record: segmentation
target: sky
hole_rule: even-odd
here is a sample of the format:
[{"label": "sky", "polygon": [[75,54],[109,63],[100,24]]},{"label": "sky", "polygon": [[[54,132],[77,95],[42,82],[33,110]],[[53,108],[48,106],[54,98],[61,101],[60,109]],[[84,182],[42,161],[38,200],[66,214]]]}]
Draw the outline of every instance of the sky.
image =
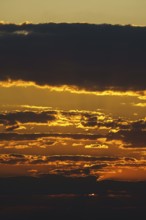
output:
[{"label": "sky", "polygon": [[146,82],[146,0],[140,0],[83,0],[74,1],[64,0],[0,0],[0,218],[5,219],[49,219],[86,219],[125,219],[144,218],[145,213],[146,195],[145,191],[146,185]]},{"label": "sky", "polygon": [[24,0],[26,1],[20,0],[0,0],[0,20],[5,22],[18,23],[22,23],[28,21],[34,23],[39,23],[58,22],[56,23],[65,22],[74,23],[78,22],[85,23],[94,23],[98,24],[101,23],[122,24],[126,24],[145,25],[146,15],[146,4],[145,0],[122,0],[124,1],[116,0],[73,0],[75,1],[67,0]]},{"label": "sky", "polygon": [[142,27],[115,25],[65,24],[51,24],[0,24],[0,31],[0,60],[0,133],[0,177],[23,176],[39,176],[43,174],[53,175],[60,175],[71,177],[82,177],[95,176],[98,181],[104,180],[141,181],[146,179],[146,155],[145,151],[146,143],[146,117],[145,113],[146,101],[145,68],[146,28]]}]

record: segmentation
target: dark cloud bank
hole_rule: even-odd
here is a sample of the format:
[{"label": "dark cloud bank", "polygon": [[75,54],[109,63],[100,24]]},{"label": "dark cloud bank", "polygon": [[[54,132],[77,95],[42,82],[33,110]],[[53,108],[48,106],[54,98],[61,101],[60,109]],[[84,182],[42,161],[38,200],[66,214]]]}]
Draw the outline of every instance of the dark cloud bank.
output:
[{"label": "dark cloud bank", "polygon": [[[103,220],[112,219],[135,219],[134,217],[142,219],[146,216],[145,212],[146,196],[145,190],[146,182],[122,182],[108,181],[96,182],[96,178],[94,176],[81,178],[72,178],[55,175],[43,175],[38,178],[32,177],[24,177],[2,178],[0,180],[0,217],[3,219],[53,219],[86,219],[105,219]],[[93,192],[95,196],[91,196]]]},{"label": "dark cloud bank", "polygon": [[69,85],[73,85],[90,90],[102,90],[112,88],[122,90],[126,90],[130,89],[135,90],[141,90],[146,89],[146,64],[145,60],[146,54],[146,27],[133,27],[129,25],[125,26],[115,25],[100,25],[78,24],[51,24],[25,24],[21,25],[7,24],[0,24],[0,80],[6,80],[7,78],[27,80],[35,81],[38,84],[60,85],[64,84]]}]

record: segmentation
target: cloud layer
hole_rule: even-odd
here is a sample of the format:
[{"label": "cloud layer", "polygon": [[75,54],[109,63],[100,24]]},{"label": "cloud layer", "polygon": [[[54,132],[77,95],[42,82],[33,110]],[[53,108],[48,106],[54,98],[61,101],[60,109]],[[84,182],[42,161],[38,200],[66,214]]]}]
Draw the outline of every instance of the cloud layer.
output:
[{"label": "cloud layer", "polygon": [[146,52],[146,27],[140,27],[125,26],[115,25],[116,26],[108,25],[71,24],[70,24],[39,24],[35,25],[31,24],[16,25],[12,24],[0,24],[0,57],[1,61],[0,66],[0,80],[6,80],[9,78],[16,80],[20,79],[28,81],[33,81],[39,84],[45,84],[57,86],[64,85],[75,86],[89,90],[100,90],[111,89],[111,88],[119,90],[142,90],[146,89],[145,81],[146,77],[146,64],[145,60]]},{"label": "cloud layer", "polygon": [[[42,143],[46,146],[54,145],[55,141],[55,138],[63,139],[78,140],[88,140],[96,142],[86,143],[85,148],[104,149],[108,149],[109,145],[109,141],[120,140],[119,146],[123,142],[122,146],[128,148],[137,148],[146,147],[146,120],[145,118],[134,120],[132,120],[120,117],[115,118],[109,115],[102,112],[97,111],[80,111],[76,110],[72,111],[54,110],[48,110],[44,111],[16,111],[4,113],[0,113],[0,124],[1,128],[0,137],[0,141],[12,141],[14,140],[19,141],[45,139]],[[47,140],[50,138],[54,138],[52,143],[52,140]]]}]

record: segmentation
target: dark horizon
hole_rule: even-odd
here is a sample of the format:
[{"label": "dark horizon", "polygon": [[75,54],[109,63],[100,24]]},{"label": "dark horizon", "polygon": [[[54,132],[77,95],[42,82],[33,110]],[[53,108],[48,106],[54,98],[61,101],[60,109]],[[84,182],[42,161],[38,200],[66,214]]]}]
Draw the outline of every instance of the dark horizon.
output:
[{"label": "dark horizon", "polygon": [[40,177],[18,177],[0,178],[0,193],[1,217],[4,219],[33,219],[31,218],[40,219],[40,217],[58,219],[58,218],[69,219],[75,219],[73,218],[82,219],[108,219],[106,218],[115,219],[125,219],[137,217],[145,217],[145,208],[146,196],[145,192],[146,182],[126,182],[106,180],[97,182],[95,177],[65,177],[54,175],[43,175]]}]

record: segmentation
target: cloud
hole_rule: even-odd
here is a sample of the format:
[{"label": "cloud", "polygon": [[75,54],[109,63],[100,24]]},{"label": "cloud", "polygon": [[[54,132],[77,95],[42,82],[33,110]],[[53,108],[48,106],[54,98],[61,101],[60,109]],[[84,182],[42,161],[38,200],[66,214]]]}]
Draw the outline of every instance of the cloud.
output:
[{"label": "cloud", "polygon": [[101,25],[79,24],[24,24],[20,25],[8,24],[0,24],[0,57],[1,61],[0,66],[0,81],[6,80],[9,78],[16,80],[32,81],[40,85],[49,84],[47,85],[58,86],[64,85],[73,86],[84,89],[93,91],[110,89],[119,90],[142,90],[146,89],[145,81],[146,77],[145,71],[146,67],[145,56],[146,44],[145,40],[146,36],[146,27],[140,27],[113,25]]},{"label": "cloud", "polygon": [[85,145],[85,148],[88,149],[93,149],[91,148],[96,149],[106,149],[110,148],[106,145],[102,144],[88,144],[90,145]]},{"label": "cloud", "polygon": [[0,164],[13,164],[14,165],[22,163],[21,164],[28,162],[27,161],[27,157],[25,155],[17,154],[1,154],[0,157]]},{"label": "cloud", "polygon": [[136,121],[132,121],[124,120],[126,121],[121,120],[117,121],[113,121],[115,127],[119,128],[118,129],[115,133],[113,130],[113,129],[106,135],[107,139],[114,140],[122,140],[123,142],[122,147],[129,148],[145,148],[146,146],[146,122],[145,117],[144,119],[134,120]]},{"label": "cloud", "polygon": [[[86,174],[87,169],[97,169],[97,170],[109,165],[111,163],[121,162],[121,158],[117,157],[105,156],[106,157],[96,156],[68,155],[59,155],[47,156],[33,155],[29,155],[12,153],[10,154],[1,154],[0,157],[0,164],[8,164],[33,166],[34,165],[48,165],[48,171],[46,172],[52,171],[56,173],[61,172],[65,175],[67,171],[68,172],[74,172],[76,169],[78,173],[83,173],[84,169]],[[123,162],[123,157],[122,160]]]},{"label": "cloud", "polygon": [[[141,126],[145,127],[145,123],[144,119],[139,122],[138,121],[132,122],[122,118],[113,119],[111,116],[107,115],[104,113],[92,111],[65,111],[57,110],[53,111],[49,110],[51,111],[40,111],[36,112],[30,111],[18,111],[10,113],[6,113],[0,114],[0,124],[4,125],[6,129],[6,131],[10,131],[22,129],[28,129],[28,125],[32,125],[33,124],[34,126],[39,125],[41,126],[46,125],[52,127],[72,127],[70,126],[74,127],[74,132],[78,131],[79,132],[83,132],[83,134],[86,129],[93,131],[91,130],[99,129],[99,130],[104,128],[108,132],[109,130],[117,132],[120,129],[130,129],[132,125],[133,127],[141,123],[140,127]],[[73,134],[74,138],[75,138],[75,134]],[[76,138],[78,138],[77,134]]]},{"label": "cloud", "polygon": [[12,217],[17,220],[21,218],[22,220],[27,219],[53,219],[55,220],[60,218],[65,220],[70,219],[95,219],[99,218],[105,220],[109,218],[112,219],[131,219],[138,218],[142,219],[145,218],[145,209],[146,199],[145,194],[146,182],[136,182],[114,181],[110,180],[106,181],[99,181],[97,182],[95,177],[85,177],[79,178],[63,177],[60,175],[43,175],[38,178],[34,177],[28,177],[0,178],[0,192],[2,200],[1,205],[2,206],[1,215],[3,219],[12,219]]},{"label": "cloud", "polygon": [[[12,140],[17,141],[36,140],[41,142],[42,147],[50,146],[55,144],[55,138],[62,139],[78,140],[85,141],[90,140],[95,142],[87,143],[89,142],[84,143],[86,149],[106,149],[111,147],[108,144],[108,140],[120,140],[123,142],[122,147],[132,148],[133,147],[146,147],[146,134],[146,118],[135,120],[126,119],[121,117],[117,118],[112,118],[112,117],[101,112],[89,111],[75,111],[47,110],[41,111],[20,111],[4,113],[0,113],[0,124],[5,127],[5,132],[0,133],[0,141],[8,141]],[[27,126],[32,125],[33,122],[34,127],[38,125],[41,126],[46,126],[50,127],[51,133],[41,132],[40,133],[33,131]],[[66,130],[62,130],[62,133],[58,133],[58,129],[63,126],[68,126]],[[25,129],[25,134],[18,130]],[[99,141],[103,138],[103,142]],[[88,129],[88,132],[85,130]],[[47,138],[51,138],[50,140]],[[24,146],[25,144],[21,144]]]},{"label": "cloud", "polygon": [[[109,116],[107,116],[103,113],[99,112],[83,111],[65,111],[57,110],[51,111],[53,110],[35,111],[28,111],[24,110],[26,111],[18,111],[14,112],[2,113],[0,115],[0,124],[1,124],[5,126],[7,131],[11,131],[22,128],[24,129],[25,124],[30,124],[34,123],[34,125],[39,124],[41,125],[46,124],[52,126],[70,126],[79,127],[83,129],[86,129],[86,127],[93,128],[98,126],[102,126],[103,122],[103,119],[109,119]],[[108,127],[109,125],[109,121],[107,125]]]},{"label": "cloud", "polygon": [[[74,178],[64,177],[60,175],[41,175],[40,178],[31,177],[25,176],[27,177],[4,178],[3,177],[3,181],[0,181],[0,185],[1,187],[4,191],[2,192],[2,190],[0,191],[2,194],[4,192],[7,194],[15,193],[13,192],[20,194],[29,194],[27,193],[36,194],[44,194],[48,193],[48,194],[69,193],[73,193],[71,192],[79,193],[91,191],[96,184],[96,177],[91,176],[82,178]],[[75,183],[76,187],[73,187]],[[11,187],[7,188],[11,185]],[[8,184],[3,184],[6,183]]]},{"label": "cloud", "polygon": [[68,138],[78,140],[82,139],[85,140],[95,140],[99,138],[102,138],[103,136],[99,134],[100,135],[96,134],[80,134],[82,133],[78,134],[79,133],[75,134],[67,133],[62,134],[56,133],[35,133],[31,134],[33,133],[28,134],[30,133],[24,134],[17,133],[11,132],[13,133],[0,133],[0,140],[38,140],[36,139],[46,137],[63,138]]},{"label": "cloud", "polygon": [[[40,175],[39,178],[27,176],[16,177],[2,178],[0,180],[0,191],[1,195],[26,195],[46,195],[65,194],[73,193],[81,195],[81,194],[88,195],[86,194],[96,192],[98,195],[103,196],[108,196],[108,193],[112,193],[116,195],[119,193],[126,192],[139,197],[139,195],[144,196],[145,198],[145,194],[143,194],[143,190],[145,189],[146,183],[145,181],[138,182],[114,181],[110,180],[104,181],[95,181],[98,179],[94,176],[80,177],[67,177],[60,175],[52,175],[46,174],[44,175]],[[138,203],[139,205],[139,200],[135,199]],[[120,197],[120,202],[122,198],[123,197]],[[103,206],[103,202],[101,205]],[[127,201],[127,196],[126,199]],[[112,201],[111,199],[110,202]],[[113,208],[113,203],[112,206]],[[117,208],[117,203],[116,206]]]},{"label": "cloud", "polygon": [[[1,168],[6,165],[7,165],[7,167],[5,171],[5,176],[27,175],[34,176],[34,175],[39,177],[39,175],[43,173],[46,174],[55,174],[65,176],[74,176],[78,177],[85,176],[94,175],[99,178],[99,173],[100,171],[104,172],[104,168],[106,167],[107,168],[110,164],[114,164],[118,162],[120,163],[121,159],[117,157],[102,157],[98,156],[98,157],[94,156],[70,155],[43,156],[37,155],[32,155],[18,154],[12,153],[14,154],[1,154],[0,157],[0,169],[3,169]],[[10,165],[13,165],[13,168],[11,169]],[[3,173],[1,170],[0,170],[2,177]]]},{"label": "cloud", "polygon": [[70,155],[58,155],[48,156],[32,155],[28,155],[12,153],[10,154],[1,154],[0,157],[0,163],[4,163],[9,164],[13,163],[17,164],[18,162],[23,164],[27,162],[27,164],[46,164],[59,161],[62,162],[66,161],[67,162],[70,164],[70,162],[80,162],[84,164],[85,164],[88,162],[97,162],[99,166],[100,160],[103,164],[103,162],[107,162],[112,161],[110,162],[119,161],[120,159],[119,157],[103,156],[105,157],[98,156],[94,156]]},{"label": "cloud", "polygon": [[133,129],[128,131],[124,130],[122,130],[116,133],[111,133],[108,135],[108,139],[117,140],[123,140],[124,143],[122,145],[122,149],[123,147],[128,148],[145,148],[146,146],[146,131],[139,130]]},{"label": "cloud", "polygon": [[132,103],[132,106],[137,107],[146,107],[146,103]]},{"label": "cloud", "polygon": [[6,126],[6,131],[11,131],[15,130],[19,128],[19,125],[17,123],[16,125]]},{"label": "cloud", "polygon": [[6,126],[6,131],[12,131],[20,128],[21,127],[21,123],[48,123],[55,120],[56,119],[55,115],[56,113],[55,111],[51,111],[33,112],[29,111],[19,112],[18,111],[16,112],[8,113],[4,114],[0,114],[0,124],[2,124]]},{"label": "cloud", "polygon": [[[105,156],[107,157],[99,156],[87,156],[77,155],[79,156],[72,155],[48,156],[16,154],[0,154],[0,172],[1,176],[19,176],[26,175],[39,177],[43,174],[45,175],[49,174],[65,176],[72,177],[83,177],[94,176],[100,180],[113,178],[116,179],[120,178],[121,179],[127,179],[131,180],[129,176],[123,176],[125,171],[128,175],[128,170],[131,171],[131,178],[136,179],[136,174],[134,174],[134,170],[136,172],[140,171],[141,173],[138,179],[145,179],[146,175],[146,159],[137,159],[133,157],[129,158],[123,157],[119,157]],[[3,170],[5,166],[5,170]]]},{"label": "cloud", "polygon": [[104,157],[97,156],[93,157],[95,156],[90,156],[74,155],[76,156],[72,155],[66,155],[62,156],[61,154],[61,156],[57,155],[58,156],[54,156],[56,155],[48,157],[50,162],[50,160],[53,161],[60,160],[60,161],[64,160],[73,161],[82,161],[87,162],[87,161],[91,162],[102,161],[115,161],[119,159],[118,157],[102,156]]},{"label": "cloud", "polygon": [[90,174],[90,169],[88,168],[82,168],[84,169],[78,168],[80,169],[67,169],[69,170],[59,169],[61,170],[57,169],[55,170],[55,174],[69,176],[80,176],[81,177],[86,176]]},{"label": "cloud", "polygon": [[4,114],[0,114],[0,122],[4,122],[6,124],[11,125],[15,124],[16,121],[23,123],[33,122],[40,123],[38,122],[47,123],[49,121],[55,120],[55,111],[49,111],[35,112],[26,111],[22,112],[16,112]]}]

